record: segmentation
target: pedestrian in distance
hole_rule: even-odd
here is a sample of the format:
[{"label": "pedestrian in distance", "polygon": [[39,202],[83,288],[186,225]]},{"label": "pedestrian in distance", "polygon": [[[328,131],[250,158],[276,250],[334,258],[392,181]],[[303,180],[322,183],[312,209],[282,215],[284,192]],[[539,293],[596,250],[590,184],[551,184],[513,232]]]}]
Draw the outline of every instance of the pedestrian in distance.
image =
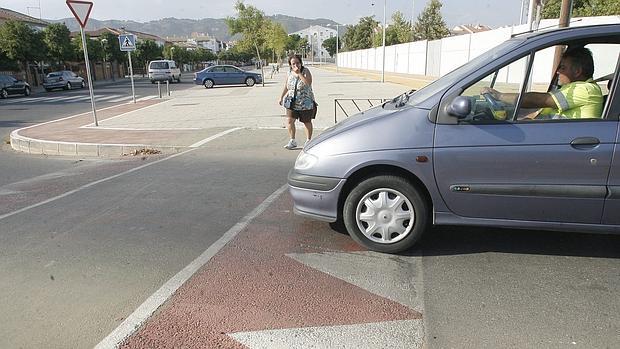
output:
[{"label": "pedestrian in distance", "polygon": [[305,125],[306,143],[312,138],[313,129],[312,120],[316,117],[317,108],[312,87],[312,76],[308,68],[303,66],[301,55],[293,55],[288,58],[290,69],[282,92],[278,102],[286,108],[287,123],[287,127],[290,138],[289,142],[284,147],[287,149],[294,149],[298,146],[295,139],[296,131],[295,122],[297,119]]}]

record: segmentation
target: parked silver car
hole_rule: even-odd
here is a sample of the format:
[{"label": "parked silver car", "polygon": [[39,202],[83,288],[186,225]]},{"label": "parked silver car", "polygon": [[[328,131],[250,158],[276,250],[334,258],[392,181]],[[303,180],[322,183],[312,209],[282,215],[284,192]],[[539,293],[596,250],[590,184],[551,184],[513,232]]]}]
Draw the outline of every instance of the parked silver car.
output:
[{"label": "parked silver car", "polygon": [[[409,249],[433,225],[471,225],[556,230],[620,232],[620,91],[617,87],[619,78],[620,24],[560,29],[532,34],[517,35],[418,91],[407,92],[382,105],[344,120],[312,140],[299,155],[288,178],[295,213],[344,227],[354,240],[371,250],[394,253]],[[551,79],[552,67],[548,63],[549,74],[538,74],[550,80],[545,85],[532,80],[533,69],[552,58],[556,47],[587,48],[594,54],[594,77],[611,74],[611,83],[601,82],[602,112],[589,118],[523,119],[531,112],[521,103],[526,92],[538,92],[543,96],[555,92],[558,79]],[[506,103],[482,92],[487,88],[513,92],[516,103]]]},{"label": "parked silver car", "polygon": [[80,88],[85,88],[85,80],[81,77],[71,71],[58,71],[56,72],[52,72],[47,75],[43,84],[43,86],[48,92],[54,89],[63,89],[68,90],[79,87]]}]

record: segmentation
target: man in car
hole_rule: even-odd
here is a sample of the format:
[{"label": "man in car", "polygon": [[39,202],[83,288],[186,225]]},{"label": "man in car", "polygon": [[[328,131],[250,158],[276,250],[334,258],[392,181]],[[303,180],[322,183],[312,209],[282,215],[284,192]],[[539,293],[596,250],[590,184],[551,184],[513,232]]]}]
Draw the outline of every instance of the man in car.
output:
[{"label": "man in car", "polygon": [[[592,55],[589,49],[581,47],[568,50],[563,55],[557,70],[559,84],[561,88],[547,93],[533,92],[525,93],[522,100],[521,107],[526,108],[541,108],[535,112],[530,114],[524,118],[549,119],[558,119],[601,118],[603,103],[603,98],[601,89],[592,79],[594,71],[594,67]],[[486,86],[481,93],[489,93],[496,99],[515,105],[518,97],[517,93],[502,93]]]}]

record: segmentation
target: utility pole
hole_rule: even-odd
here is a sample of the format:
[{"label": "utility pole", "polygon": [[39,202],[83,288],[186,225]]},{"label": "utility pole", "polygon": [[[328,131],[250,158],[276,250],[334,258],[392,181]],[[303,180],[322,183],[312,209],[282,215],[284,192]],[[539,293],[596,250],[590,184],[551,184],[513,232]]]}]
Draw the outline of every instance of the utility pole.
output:
[{"label": "utility pole", "polygon": [[[570,21],[572,9],[572,0],[562,0],[561,5],[559,23],[560,28],[568,27]],[[560,46],[556,46],[555,50],[553,68],[554,75],[558,67],[565,47],[558,45]]]}]

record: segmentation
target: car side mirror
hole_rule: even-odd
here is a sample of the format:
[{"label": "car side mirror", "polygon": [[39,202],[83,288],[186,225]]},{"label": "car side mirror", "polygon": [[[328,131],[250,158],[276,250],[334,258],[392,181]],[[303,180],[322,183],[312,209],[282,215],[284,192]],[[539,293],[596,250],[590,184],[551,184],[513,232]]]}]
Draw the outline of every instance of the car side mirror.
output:
[{"label": "car side mirror", "polygon": [[472,108],[471,104],[471,100],[469,97],[461,96],[457,96],[447,107],[447,113],[452,116],[462,119],[468,116],[471,112]]}]

